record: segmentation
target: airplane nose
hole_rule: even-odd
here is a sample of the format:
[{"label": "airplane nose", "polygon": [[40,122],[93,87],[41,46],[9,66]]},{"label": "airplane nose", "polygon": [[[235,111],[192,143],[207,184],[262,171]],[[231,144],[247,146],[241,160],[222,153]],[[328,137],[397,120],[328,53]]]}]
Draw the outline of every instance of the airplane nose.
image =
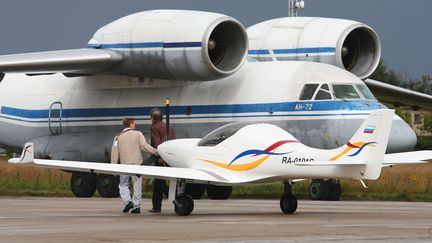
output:
[{"label": "airplane nose", "polygon": [[166,141],[158,146],[157,150],[159,154],[163,160],[168,161],[171,156],[173,155],[174,151],[174,144],[169,141]]},{"label": "airplane nose", "polygon": [[417,137],[413,129],[402,119],[396,115],[395,116],[392,126],[388,144],[386,153],[394,153],[399,152],[412,151],[417,143]]}]

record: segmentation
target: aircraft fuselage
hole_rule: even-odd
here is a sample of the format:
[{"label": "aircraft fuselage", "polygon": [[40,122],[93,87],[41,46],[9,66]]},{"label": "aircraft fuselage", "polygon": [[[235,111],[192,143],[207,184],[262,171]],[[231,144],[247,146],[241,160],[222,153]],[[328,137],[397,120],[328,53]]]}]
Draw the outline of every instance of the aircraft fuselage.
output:
[{"label": "aircraft fuselage", "polygon": [[[236,74],[220,80],[200,82],[186,82],[137,78],[122,76],[99,75],[68,78],[61,74],[30,76],[22,74],[7,74],[0,84],[0,144],[9,148],[19,148],[26,142],[31,141],[36,143],[35,153],[37,157],[46,157],[55,159],[95,161],[108,162],[113,137],[121,130],[121,119],[125,117],[133,117],[137,119],[138,128],[149,138],[148,134],[150,123],[149,112],[152,107],[164,107],[165,98],[171,98],[171,124],[178,138],[199,138],[223,124],[239,121],[265,122],[275,124],[288,131],[306,145],[321,148],[334,148],[346,143],[371,110],[382,109],[384,106],[374,99],[339,99],[334,96],[326,100],[299,100],[303,87],[306,83],[329,84],[347,84],[351,85],[364,84],[361,80],[345,70],[325,64],[301,62],[246,63]],[[395,116],[389,143],[388,151],[403,151],[411,149],[416,144],[416,137],[411,128],[399,117]]]}]

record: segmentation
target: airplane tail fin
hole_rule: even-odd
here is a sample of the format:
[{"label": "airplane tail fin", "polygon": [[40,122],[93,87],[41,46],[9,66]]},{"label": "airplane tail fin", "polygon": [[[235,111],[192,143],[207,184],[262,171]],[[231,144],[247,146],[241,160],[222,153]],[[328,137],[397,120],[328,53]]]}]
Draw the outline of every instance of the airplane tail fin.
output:
[{"label": "airplane tail fin", "polygon": [[390,131],[394,115],[394,110],[385,109],[372,111],[366,120],[362,124],[347,144],[336,150],[338,153],[329,160],[333,161],[342,160],[349,162],[350,161],[360,161],[365,163],[365,169],[362,175],[362,179],[375,180],[379,178],[390,133]]},{"label": "airplane tail fin", "polygon": [[33,163],[34,161],[34,144],[32,143],[26,143],[23,148],[23,150],[20,158],[15,158],[9,159],[8,163],[21,164],[26,164]]}]

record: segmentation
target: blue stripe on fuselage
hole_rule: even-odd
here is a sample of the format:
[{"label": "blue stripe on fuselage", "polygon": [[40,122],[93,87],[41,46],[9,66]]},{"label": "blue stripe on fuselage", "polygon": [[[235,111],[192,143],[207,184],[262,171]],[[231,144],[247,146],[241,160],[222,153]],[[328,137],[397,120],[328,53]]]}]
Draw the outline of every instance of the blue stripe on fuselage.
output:
[{"label": "blue stripe on fuselage", "polygon": [[200,47],[202,46],[202,42],[165,42],[167,43],[161,42],[139,42],[137,43],[126,43],[104,44],[88,44],[87,47],[92,48],[113,49],[126,49],[145,48],[185,48],[196,47]]},{"label": "blue stripe on fuselage", "polygon": [[[282,49],[273,49],[273,53],[276,55],[283,54],[300,54],[327,53],[332,53],[336,52],[336,48],[332,47],[313,47],[311,48],[302,48]],[[268,55],[270,54],[270,50],[264,49],[261,49],[257,50],[249,50],[248,53],[250,55]]]},{"label": "blue stripe on fuselage", "polygon": [[[356,100],[354,101],[316,101],[294,102],[271,103],[259,104],[237,104],[215,105],[202,105],[180,106],[172,106],[170,109],[170,114],[175,115],[182,115],[189,114],[197,115],[201,114],[216,115],[244,113],[277,112],[297,112],[320,111],[355,110],[373,110],[385,107],[376,101],[368,100]],[[76,109],[62,109],[62,118],[81,118],[104,117],[148,116],[152,107],[132,107],[128,108],[98,108]],[[17,117],[35,119],[48,118],[49,113],[49,109],[35,110],[25,109],[2,106],[0,114]],[[163,109],[165,107],[159,107]]]}]

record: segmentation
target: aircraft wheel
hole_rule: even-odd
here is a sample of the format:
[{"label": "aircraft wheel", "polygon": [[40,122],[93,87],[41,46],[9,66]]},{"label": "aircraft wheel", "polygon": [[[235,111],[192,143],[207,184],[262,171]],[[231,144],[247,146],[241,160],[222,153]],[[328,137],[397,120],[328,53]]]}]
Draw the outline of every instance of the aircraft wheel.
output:
[{"label": "aircraft wheel", "polygon": [[298,204],[297,198],[294,195],[290,194],[283,194],[283,195],[280,200],[280,207],[283,213],[286,214],[292,214],[296,211]]},{"label": "aircraft wheel", "polygon": [[194,204],[193,200],[189,195],[183,194],[181,195],[179,195],[174,202],[175,207],[175,211],[178,215],[182,216],[186,216],[190,214],[193,210],[194,208]]},{"label": "aircraft wheel", "polygon": [[309,189],[309,195],[312,200],[326,200],[328,197],[329,192],[329,188],[326,182],[327,181],[325,181],[321,179],[314,179],[311,183]]},{"label": "aircraft wheel", "polygon": [[332,201],[337,201],[341,200],[342,190],[342,188],[340,182],[330,179],[326,181],[328,182],[327,183],[329,191],[328,195],[327,200]]},{"label": "aircraft wheel", "polygon": [[96,186],[97,182],[96,174],[92,173],[82,172],[73,172],[71,178],[71,190],[75,197],[92,197],[96,190]]},{"label": "aircraft wheel", "polygon": [[208,185],[206,188],[207,194],[210,199],[215,200],[225,200],[229,198],[231,194],[232,190],[232,186],[224,186]]},{"label": "aircraft wheel", "polygon": [[101,197],[106,198],[115,198],[119,196],[119,187],[118,189],[119,181],[119,176],[110,175],[106,174],[98,174],[97,177],[97,189]]},{"label": "aircraft wheel", "polygon": [[185,194],[186,194],[192,197],[192,199],[200,199],[202,198],[204,194],[206,189],[206,185],[204,184],[187,184],[185,190]]}]

